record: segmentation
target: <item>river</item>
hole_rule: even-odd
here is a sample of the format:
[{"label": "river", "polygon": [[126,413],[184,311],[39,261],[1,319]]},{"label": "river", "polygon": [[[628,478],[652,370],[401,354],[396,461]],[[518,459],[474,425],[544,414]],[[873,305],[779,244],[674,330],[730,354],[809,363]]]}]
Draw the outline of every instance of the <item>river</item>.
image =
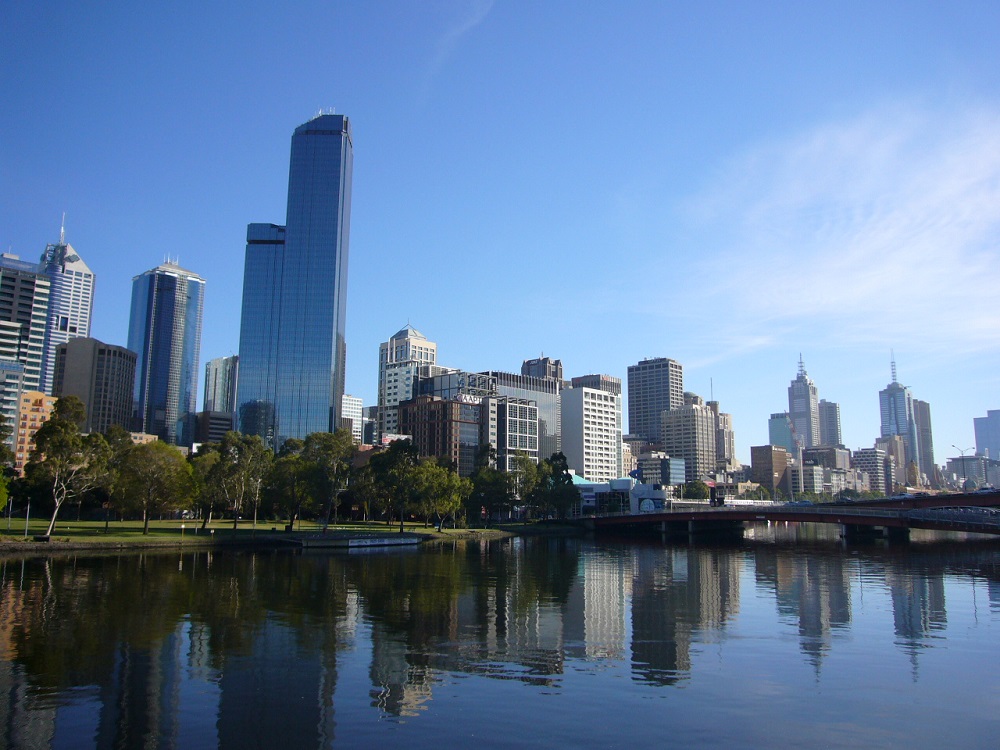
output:
[{"label": "river", "polygon": [[455,747],[819,747],[996,748],[1000,738],[1000,543],[985,541],[942,541],[927,531],[906,546],[846,546],[818,526],[753,526],[742,543],[700,544],[542,538],[450,543],[411,550],[349,554],[209,551],[0,559],[0,748],[170,748]]}]

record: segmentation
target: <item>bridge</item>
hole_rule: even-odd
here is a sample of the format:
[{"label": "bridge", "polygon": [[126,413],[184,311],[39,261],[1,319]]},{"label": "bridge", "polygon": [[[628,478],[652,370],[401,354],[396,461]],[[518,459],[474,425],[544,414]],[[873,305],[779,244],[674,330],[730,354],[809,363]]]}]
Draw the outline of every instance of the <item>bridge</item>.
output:
[{"label": "bridge", "polygon": [[905,539],[913,528],[1000,535],[1000,492],[956,495],[920,496],[846,504],[836,503],[809,505],[757,505],[713,507],[704,506],[676,508],[664,512],[633,515],[611,514],[584,519],[585,526],[597,532],[642,532],[668,535],[741,534],[745,523],[766,522],[791,522],[836,524],[840,526],[845,537],[885,535],[892,539]]}]

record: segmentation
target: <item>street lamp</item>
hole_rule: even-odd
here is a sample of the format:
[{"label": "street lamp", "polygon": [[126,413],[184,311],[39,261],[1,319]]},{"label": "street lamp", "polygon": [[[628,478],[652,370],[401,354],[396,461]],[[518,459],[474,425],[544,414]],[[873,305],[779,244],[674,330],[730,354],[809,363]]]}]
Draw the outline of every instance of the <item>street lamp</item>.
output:
[{"label": "street lamp", "polygon": [[973,451],[974,447],[963,449],[954,444],[951,446],[960,452],[963,471],[963,476],[962,491],[966,491],[966,484],[968,480],[966,460],[965,457],[966,452]]}]

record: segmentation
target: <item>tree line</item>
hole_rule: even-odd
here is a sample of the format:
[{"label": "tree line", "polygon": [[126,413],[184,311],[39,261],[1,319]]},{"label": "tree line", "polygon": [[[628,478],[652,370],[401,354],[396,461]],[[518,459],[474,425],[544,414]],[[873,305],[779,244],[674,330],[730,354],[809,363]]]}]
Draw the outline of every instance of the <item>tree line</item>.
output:
[{"label": "tree line", "polygon": [[[289,530],[301,519],[337,524],[344,510],[358,520],[383,519],[389,524],[415,518],[429,525],[485,525],[503,518],[565,517],[580,498],[562,453],[536,463],[525,454],[517,454],[508,473],[496,468],[496,453],[489,445],[478,452],[473,476],[461,478],[450,460],[420,457],[410,440],[397,440],[362,464],[349,430],[313,433],[302,439],[288,439],[275,455],[258,436],[229,431],[219,443],[203,444],[188,458],[176,447],[159,441],[135,444],[127,430],[115,425],[104,433],[80,434],[87,412],[78,397],[59,398],[49,419],[38,429],[23,478],[14,479],[9,471],[0,481],[0,511],[9,502],[33,503],[52,514],[46,534],[51,535],[64,508],[75,506],[78,519],[84,510],[104,509],[104,517],[140,518],[147,534],[151,519],[188,510],[205,528],[213,518],[230,517],[235,530],[241,521],[283,521]],[[13,457],[5,442],[11,427],[1,425],[0,438],[4,447],[0,460],[10,467]]]}]

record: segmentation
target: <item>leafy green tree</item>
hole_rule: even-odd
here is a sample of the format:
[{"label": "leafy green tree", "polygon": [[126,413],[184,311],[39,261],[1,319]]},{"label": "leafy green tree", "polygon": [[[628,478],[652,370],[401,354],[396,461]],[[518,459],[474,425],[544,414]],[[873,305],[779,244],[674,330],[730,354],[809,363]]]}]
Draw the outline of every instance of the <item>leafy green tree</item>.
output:
[{"label": "leafy green tree", "polygon": [[82,402],[75,396],[67,396],[57,400],[50,418],[39,428],[34,437],[34,446],[26,470],[32,480],[49,486],[53,503],[53,512],[46,534],[51,535],[55,527],[59,511],[67,500],[76,499],[105,480],[104,468],[107,460],[108,448],[106,440],[101,434],[80,435],[79,428],[86,418],[86,410]]},{"label": "leafy green tree", "polygon": [[313,476],[310,465],[302,456],[304,443],[301,439],[291,438],[285,441],[274,462],[267,481],[269,490],[279,508],[285,511],[289,521],[287,528],[290,532],[305,509],[309,508],[314,499],[310,493]]},{"label": "leafy green tree", "polygon": [[685,484],[684,494],[684,498],[689,499],[708,499],[712,496],[709,486],[701,480],[694,480]]},{"label": "leafy green tree", "polygon": [[390,521],[398,512],[401,533],[406,511],[411,507],[416,499],[412,480],[412,473],[418,462],[418,453],[411,440],[397,440],[392,442],[386,450],[372,457],[369,464],[373,473],[373,477],[379,492],[380,509],[386,514],[387,525]]},{"label": "leafy green tree", "polygon": [[376,505],[378,498],[379,490],[375,480],[373,471],[370,465],[366,464],[357,468],[352,467],[349,479],[348,488],[344,494],[350,503],[356,503],[361,509],[364,520],[368,520],[372,507]]},{"label": "leafy green tree", "polygon": [[208,486],[224,500],[228,509],[233,512],[233,525],[236,530],[241,515],[248,504],[253,505],[255,526],[261,489],[270,467],[271,455],[260,437],[255,435],[245,435],[232,431],[225,434],[218,448],[219,458],[210,469],[207,475]]},{"label": "leafy green tree", "polygon": [[512,462],[511,476],[514,494],[517,502],[523,505],[532,503],[536,488],[541,484],[543,477],[539,468],[546,469],[535,462],[525,453],[519,451],[515,455]]},{"label": "leafy green tree", "polygon": [[561,451],[554,454],[542,464],[542,468],[548,475],[543,475],[535,494],[537,506],[546,514],[551,513],[560,518],[567,517],[572,507],[580,502],[580,494],[573,482],[566,457]]},{"label": "leafy green tree", "polygon": [[216,465],[221,459],[218,444],[207,443],[201,445],[198,452],[188,460],[192,468],[193,492],[193,505],[197,508],[202,520],[202,529],[206,528],[210,522],[217,505],[217,497],[216,490],[212,482]]},{"label": "leafy green tree", "polygon": [[195,487],[191,466],[178,448],[160,441],[134,445],[125,455],[119,478],[120,493],[128,510],[141,513],[143,521],[143,535],[148,534],[150,516],[170,510],[179,510],[190,506]]},{"label": "leafy green tree", "polygon": [[513,488],[511,475],[506,474],[486,464],[480,468],[471,478],[472,490],[468,497],[467,504],[469,518],[480,518],[484,516],[487,527],[491,518],[500,516],[505,508],[509,508],[514,498]]},{"label": "leafy green tree", "polygon": [[336,524],[340,494],[346,486],[351,466],[351,461],[356,451],[351,431],[347,429],[339,429],[333,433],[317,432],[306,436],[303,451],[303,458],[311,464],[315,486],[315,495],[323,501],[324,531],[329,524],[331,510]]}]

